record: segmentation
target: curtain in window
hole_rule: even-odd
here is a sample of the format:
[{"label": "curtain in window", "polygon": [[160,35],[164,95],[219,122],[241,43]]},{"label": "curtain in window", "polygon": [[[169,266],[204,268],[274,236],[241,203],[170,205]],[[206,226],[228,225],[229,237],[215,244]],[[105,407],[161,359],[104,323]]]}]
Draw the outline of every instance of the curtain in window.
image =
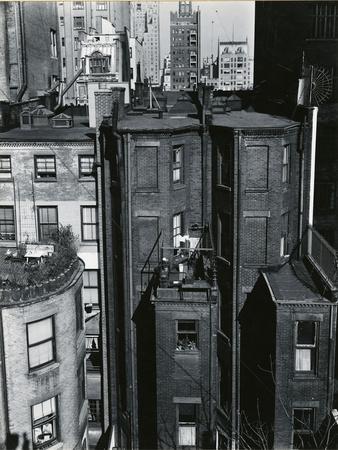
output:
[{"label": "curtain in window", "polygon": [[299,371],[311,371],[311,349],[296,349],[296,370]]},{"label": "curtain in window", "polygon": [[195,425],[191,426],[192,425],[180,425],[179,428],[179,445],[184,446],[195,446],[196,444],[196,429]]}]

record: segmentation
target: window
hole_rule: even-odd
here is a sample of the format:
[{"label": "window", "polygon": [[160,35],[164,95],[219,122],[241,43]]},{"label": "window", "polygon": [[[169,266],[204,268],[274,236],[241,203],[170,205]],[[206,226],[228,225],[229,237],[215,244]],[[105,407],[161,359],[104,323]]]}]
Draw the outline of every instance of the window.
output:
[{"label": "window", "polygon": [[82,16],[75,16],[73,19],[74,29],[84,29],[84,17]]},{"label": "window", "polygon": [[281,257],[290,255],[289,254],[289,212],[285,212],[281,217],[281,236],[280,251],[280,255]]},{"label": "window", "polygon": [[99,293],[98,274],[98,270],[84,270],[83,275],[83,298],[84,304],[89,303],[99,305]]},{"label": "window", "polygon": [[62,58],[62,66],[65,67],[66,67],[66,58]]},{"label": "window", "polygon": [[282,182],[285,183],[289,183],[290,181],[290,145],[285,145],[283,148],[283,152],[282,171]]},{"label": "window", "polygon": [[313,37],[317,39],[334,39],[338,37],[338,14],[337,5],[332,2],[319,2],[314,5],[313,26]]},{"label": "window", "polygon": [[82,241],[97,241],[97,211],[95,206],[81,206],[81,223]]},{"label": "window", "polygon": [[295,364],[295,368],[296,372],[308,372],[315,373],[316,368],[317,346],[317,333],[318,323],[311,321],[297,321],[296,324],[296,343]]},{"label": "window", "polygon": [[315,408],[294,408],[293,411],[293,448],[315,448],[315,443],[313,439],[313,434],[315,422]]},{"label": "window", "polygon": [[183,151],[183,145],[175,145],[174,144],[172,156],[173,154],[173,182],[175,183],[179,183],[183,181]]},{"label": "window", "polygon": [[39,239],[41,241],[43,241],[52,239],[54,234],[58,231],[58,218],[57,207],[51,206],[47,207],[38,207],[38,217]]},{"label": "window", "polygon": [[222,185],[229,186],[230,184],[230,150],[228,146],[226,146],[222,149],[218,149],[217,152],[217,183]]},{"label": "window", "polygon": [[51,445],[50,444],[57,439],[57,405],[56,396],[37,404],[32,406],[32,414],[33,436],[33,447],[36,448],[44,447],[45,444]]},{"label": "window", "polygon": [[79,178],[84,178],[93,176],[93,172],[94,156],[86,155],[80,155],[79,158]]},{"label": "window", "polygon": [[102,53],[98,52],[94,52],[90,58],[89,64],[91,73],[105,73],[109,72],[109,57],[103,55]]},{"label": "window", "polygon": [[73,3],[73,9],[79,10],[84,9],[84,2],[82,1],[76,1],[74,2]]},{"label": "window", "polygon": [[107,10],[107,2],[96,2],[96,10]]},{"label": "window", "polygon": [[88,422],[94,422],[99,423],[101,420],[101,400],[92,399],[88,399]]},{"label": "window", "polygon": [[12,206],[0,206],[0,241],[4,240],[9,241],[15,240],[15,234],[14,211],[14,207]]},{"label": "window", "polygon": [[74,50],[79,50],[80,48],[80,42],[79,37],[75,36],[74,39]]},{"label": "window", "polygon": [[59,18],[60,24],[60,26],[64,26],[64,16],[60,16]]},{"label": "window", "polygon": [[83,329],[83,312],[82,297],[82,293],[80,288],[76,293],[75,296],[76,317],[76,327],[77,331],[79,331]]},{"label": "window", "polygon": [[174,247],[178,247],[180,246],[179,241],[179,235],[182,235],[183,225],[183,213],[178,213],[173,216],[173,243]]},{"label": "window", "polygon": [[55,360],[55,349],[54,326],[53,316],[48,318],[30,323],[27,324],[27,338],[28,346],[29,368],[34,369],[50,363]]},{"label": "window", "polygon": [[182,403],[178,405],[178,446],[196,446],[196,404],[186,404]]},{"label": "window", "polygon": [[55,156],[35,156],[35,178],[38,179],[52,178],[56,178],[56,167]]},{"label": "window", "polygon": [[97,335],[86,335],[86,363],[87,371],[96,371],[100,370],[100,359],[99,336]]},{"label": "window", "polygon": [[78,59],[79,58],[75,57],[74,61],[74,65],[76,72],[78,69]]},{"label": "window", "polygon": [[52,29],[50,31],[50,40],[51,52],[51,56],[56,58],[57,56],[57,48],[56,35],[56,31]]},{"label": "window", "polygon": [[177,320],[177,339],[176,350],[181,351],[192,351],[197,350],[198,346],[198,342],[197,322],[193,320]]}]

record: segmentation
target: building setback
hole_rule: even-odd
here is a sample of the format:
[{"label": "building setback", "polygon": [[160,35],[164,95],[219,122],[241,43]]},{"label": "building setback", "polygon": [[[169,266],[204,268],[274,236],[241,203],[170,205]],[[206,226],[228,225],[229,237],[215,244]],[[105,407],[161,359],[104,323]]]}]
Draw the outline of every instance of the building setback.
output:
[{"label": "building setback", "polygon": [[131,33],[131,37],[136,38],[142,43],[143,51],[143,58],[144,76],[148,81],[154,85],[160,85],[160,40],[159,1],[153,2],[143,2],[141,3],[131,2],[131,24],[130,29]]},{"label": "building setback", "polygon": [[179,3],[179,12],[170,12],[170,45],[171,67],[171,90],[191,89],[196,88],[200,78],[200,67],[201,63],[200,50],[200,10],[192,11],[192,3],[183,1]]}]

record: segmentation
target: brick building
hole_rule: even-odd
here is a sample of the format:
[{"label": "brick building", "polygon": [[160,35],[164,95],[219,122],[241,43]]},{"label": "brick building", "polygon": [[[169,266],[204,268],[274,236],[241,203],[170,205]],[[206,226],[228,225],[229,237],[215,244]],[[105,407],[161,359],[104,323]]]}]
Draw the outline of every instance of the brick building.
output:
[{"label": "brick building", "polygon": [[83,279],[83,300],[86,313],[86,327],[88,324],[87,348],[88,372],[87,381],[89,404],[89,438],[97,441],[102,432],[101,427],[101,380],[99,359],[96,354],[100,347],[99,315],[100,311],[100,277],[98,257],[98,249],[96,191],[95,177],[93,171],[95,156],[95,131],[84,124],[86,119],[84,116],[74,118],[64,113],[57,116],[41,105],[32,110],[26,108],[21,115],[21,128],[16,128],[0,133],[0,158],[2,170],[0,176],[0,247],[12,247],[23,242],[47,242],[60,225],[70,225],[78,240],[78,254],[85,264]]},{"label": "brick building", "polygon": [[43,9],[36,2],[2,2],[1,7],[0,36],[1,58],[2,62],[0,76],[1,88],[0,99],[5,102],[26,100],[33,97],[46,95],[46,92],[54,88],[60,78],[60,73],[58,43],[58,29],[56,3],[46,3]]},{"label": "brick building", "polygon": [[264,2],[256,3],[255,20],[255,64],[254,75],[257,94],[257,108],[262,111],[292,116],[297,102],[318,106],[317,158],[316,167],[315,226],[332,245],[337,246],[337,191],[336,187],[337,171],[337,163],[336,152],[332,150],[337,141],[337,112],[338,94],[336,78],[337,66],[337,37],[338,33],[337,26],[338,2],[298,2]]},{"label": "brick building", "polygon": [[200,10],[192,11],[192,2],[179,1],[179,12],[170,12],[170,44],[171,66],[171,90],[191,89],[196,88],[200,78],[200,68],[201,64],[200,47]]},{"label": "brick building", "polygon": [[[138,367],[140,359],[137,352],[136,325],[131,321],[141,301],[141,293],[147,286],[147,281],[141,279],[141,272],[161,230],[161,245],[169,247],[178,246],[178,236],[189,234],[192,226],[203,227],[210,216],[210,187],[211,156],[205,135],[198,120],[187,116],[193,105],[181,99],[182,106],[172,109],[172,114],[124,112],[121,101],[122,91],[96,93],[98,117],[109,116],[113,109],[113,117],[105,119],[101,128],[101,169],[98,178],[101,187],[99,195],[99,208],[102,212],[103,233],[105,246],[102,250],[105,273],[113,274],[106,282],[106,315],[108,334],[108,348],[111,352],[110,373],[113,381],[115,376],[120,377],[120,392],[112,393],[111,402],[117,405],[124,414],[119,432],[120,439],[132,440],[136,444],[139,435],[144,437],[144,430],[139,428],[138,421],[143,419],[141,412],[145,404],[138,401],[139,378]],[[117,422],[118,411],[112,410],[112,422]],[[151,259],[150,271],[158,264]],[[110,331],[119,328],[118,334]],[[113,348],[119,349],[114,355]],[[128,437],[131,428],[133,435]],[[127,387],[133,385],[133,391]],[[203,308],[208,309],[205,302]]]},{"label": "brick building", "polygon": [[[282,265],[295,250],[308,221],[314,181],[310,175],[311,167],[311,147],[312,129],[310,124],[305,130],[299,123],[286,118],[241,110],[241,100],[237,97],[232,96],[228,99],[227,108],[232,110],[225,114],[214,114],[211,121],[210,132],[213,149],[213,204],[212,223],[216,240],[218,271],[218,281],[220,292],[220,327],[218,353],[220,364],[220,439],[223,445],[227,445],[222,439],[232,434],[232,438],[237,442],[240,420],[240,332],[238,318],[247,296],[252,290],[259,275],[259,271],[264,268]],[[221,429],[227,421],[231,423],[231,429]],[[308,123],[311,124],[313,111],[309,111]],[[302,196],[302,207],[299,202],[299,195]],[[299,190],[302,183],[302,195]]]},{"label": "brick building", "polygon": [[[68,263],[65,256],[57,256],[62,247],[56,242],[49,250],[53,255],[44,257],[38,264],[34,263],[37,246],[29,250],[29,245],[22,245],[18,248],[1,248],[0,295],[1,335],[0,360],[2,368],[0,378],[0,445],[4,448],[14,448],[18,446],[26,448],[87,448],[87,407],[85,379],[85,344],[84,321],[81,295],[83,263],[76,258]],[[53,267],[52,277],[43,276],[41,281],[37,283],[32,280],[39,280],[39,272],[45,273],[48,268]],[[53,265],[58,260],[58,266]]]}]

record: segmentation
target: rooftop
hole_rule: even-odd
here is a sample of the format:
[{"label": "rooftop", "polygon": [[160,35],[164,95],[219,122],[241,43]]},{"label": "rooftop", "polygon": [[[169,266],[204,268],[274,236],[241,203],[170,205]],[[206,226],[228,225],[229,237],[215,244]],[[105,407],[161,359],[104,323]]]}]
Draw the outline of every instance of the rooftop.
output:
[{"label": "rooftop", "polygon": [[38,301],[49,295],[53,294],[60,289],[64,288],[80,269],[82,265],[77,256],[74,236],[71,231],[70,227],[61,227],[52,242],[48,244],[39,244],[23,243],[18,245],[18,247],[8,248],[0,247],[0,305],[7,305],[20,303],[26,301]]},{"label": "rooftop", "polygon": [[175,130],[182,130],[199,129],[200,123],[198,119],[187,117],[184,114],[180,115],[172,115],[164,112],[162,119],[157,112],[153,114],[149,114],[135,115],[136,114],[127,115],[121,120],[118,123],[118,129],[120,132],[137,131],[141,132],[143,131],[147,132],[151,131],[155,132]]},{"label": "rooftop", "polygon": [[286,264],[276,271],[265,271],[264,273],[275,298],[276,302],[295,303],[325,303],[330,304],[330,301],[322,297],[318,291],[305,265],[300,261],[293,261]]},{"label": "rooftop", "polygon": [[88,119],[82,115],[74,118],[74,127],[70,128],[35,127],[31,129],[14,128],[4,132],[0,132],[0,142],[8,142],[12,141],[19,142],[35,142],[39,141],[48,142],[90,142],[95,140],[95,128],[89,128]]},{"label": "rooftop", "polygon": [[292,120],[283,117],[260,113],[242,110],[240,111],[231,111],[227,113],[221,114],[214,114],[212,120],[212,124],[215,126],[238,129],[248,128],[246,129],[257,128],[284,128],[298,125],[298,123]]}]

